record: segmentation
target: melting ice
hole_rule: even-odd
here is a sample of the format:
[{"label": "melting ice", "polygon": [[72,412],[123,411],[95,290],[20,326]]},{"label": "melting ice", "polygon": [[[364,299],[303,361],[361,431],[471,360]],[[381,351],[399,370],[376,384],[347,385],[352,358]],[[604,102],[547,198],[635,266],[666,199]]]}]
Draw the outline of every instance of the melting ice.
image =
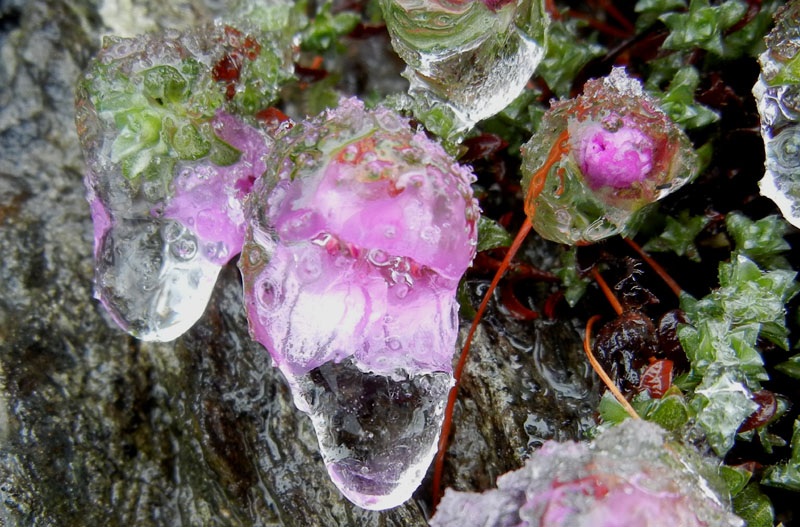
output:
[{"label": "melting ice", "polygon": [[604,432],[592,443],[546,442],[519,470],[507,473],[498,479],[497,488],[480,494],[447,490],[431,523],[432,527],[461,527],[465,525],[479,525],[487,527],[561,527],[659,527],[666,525],[677,527],[742,527],[744,522],[730,512],[727,489],[717,474],[716,464],[705,460],[695,451],[666,439],[664,431],[654,424],[642,421],[629,420]]},{"label": "melting ice", "polygon": [[457,331],[456,285],[475,253],[478,209],[470,188],[473,176],[423,135],[412,131],[407,121],[383,108],[367,112],[360,100],[342,100],[339,108],[299,124],[279,135],[267,163],[268,171],[258,180],[246,204],[246,238],[240,263],[243,276],[246,307],[252,335],[265,346],[291,385],[297,407],[310,415],[317,434],[323,458],[333,481],[350,500],[362,507],[376,510],[393,507],[408,499],[419,484],[435,452],[444,407],[452,380],[452,359]]},{"label": "melting ice", "polygon": [[765,177],[760,181],[761,194],[771,199],[777,204],[785,218],[796,227],[800,226],[800,146],[800,2],[794,1],[783,7],[776,15],[776,25],[766,38],[767,49],[759,57],[762,70],[758,80],[753,89],[761,121],[761,133],[765,143],[766,155]]},{"label": "melting ice", "polygon": [[547,19],[541,1],[495,1],[471,0],[460,2],[437,0],[380,0],[394,49],[408,66],[403,74],[410,82],[410,93],[422,107],[428,110],[442,104],[452,111],[457,133],[469,129],[477,122],[498,113],[520,94],[544,55],[544,29]]},{"label": "melting ice", "polygon": [[110,39],[78,87],[76,121],[87,164],[85,182],[94,225],[96,294],[122,329],[143,340],[169,341],[184,333],[203,314],[221,266],[240,252],[244,234],[243,199],[265,167],[263,159],[271,142],[263,133],[225,112],[227,85],[215,82],[211,73],[217,62],[247,47],[250,40],[234,29],[214,26],[192,33],[177,33],[132,39]]}]

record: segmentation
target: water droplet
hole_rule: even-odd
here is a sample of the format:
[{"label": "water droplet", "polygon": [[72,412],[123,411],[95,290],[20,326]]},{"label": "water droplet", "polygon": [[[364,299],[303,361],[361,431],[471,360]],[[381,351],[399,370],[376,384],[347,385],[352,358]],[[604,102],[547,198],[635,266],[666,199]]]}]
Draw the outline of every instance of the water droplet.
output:
[{"label": "water droplet", "polygon": [[369,262],[378,267],[385,267],[391,264],[391,262],[386,252],[380,249],[373,249],[368,252],[367,258]]},{"label": "water droplet", "polygon": [[183,237],[170,244],[170,250],[171,254],[181,261],[188,261],[193,259],[197,253],[197,243],[194,237]]}]

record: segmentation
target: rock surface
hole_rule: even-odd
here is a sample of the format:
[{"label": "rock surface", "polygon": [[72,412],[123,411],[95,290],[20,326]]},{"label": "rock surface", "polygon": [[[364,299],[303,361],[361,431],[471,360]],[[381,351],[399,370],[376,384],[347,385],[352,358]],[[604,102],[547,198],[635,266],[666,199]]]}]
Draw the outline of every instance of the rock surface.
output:
[{"label": "rock surface", "polygon": [[[0,309],[0,526],[169,525],[425,526],[430,491],[427,479],[412,501],[382,514],[360,510],[342,498],[327,476],[309,419],[295,409],[288,387],[263,348],[249,338],[242,302],[241,281],[233,262],[224,267],[205,315],[186,335],[169,344],[142,343],[120,332],[93,296],[92,225],[81,182],[84,170],[73,121],[74,83],[98,46],[100,34],[111,29],[109,11],[128,2],[20,1],[0,3],[0,213],[0,280],[5,286]],[[444,482],[461,490],[484,490],[502,473],[519,466],[531,448],[550,438],[575,438],[590,420],[592,395],[576,331],[562,323],[509,323],[501,313],[492,313],[480,333],[466,370]],[[135,4],[144,19],[172,25],[207,22],[222,7],[219,2],[163,3],[149,1]]]}]

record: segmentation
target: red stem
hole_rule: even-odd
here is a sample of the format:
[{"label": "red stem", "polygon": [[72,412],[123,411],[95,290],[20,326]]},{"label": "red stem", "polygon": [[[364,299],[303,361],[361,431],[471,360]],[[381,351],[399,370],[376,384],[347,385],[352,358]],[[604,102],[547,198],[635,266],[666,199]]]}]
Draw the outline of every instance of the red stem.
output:
[{"label": "red stem", "polygon": [[527,217],[496,273],[477,311],[466,340],[465,344],[454,372],[455,383],[449,394],[442,427],[437,455],[435,460],[433,480],[433,510],[435,510],[441,498],[441,481],[444,461],[446,454],[448,441],[451,428],[454,405],[458,394],[459,384],[474,334],[491,297],[499,282],[509,265],[511,260],[519,249],[522,243],[533,226]]}]

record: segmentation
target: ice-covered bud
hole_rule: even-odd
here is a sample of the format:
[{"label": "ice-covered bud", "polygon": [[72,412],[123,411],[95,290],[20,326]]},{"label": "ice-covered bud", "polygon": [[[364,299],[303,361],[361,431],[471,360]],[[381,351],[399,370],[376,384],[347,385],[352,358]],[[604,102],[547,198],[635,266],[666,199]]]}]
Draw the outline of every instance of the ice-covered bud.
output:
[{"label": "ice-covered bud", "polygon": [[549,21],[542,0],[381,0],[381,5],[394,48],[408,66],[403,74],[410,82],[409,92],[415,101],[415,115],[429,127],[444,135],[457,135],[472,127],[476,122],[500,112],[520,94],[544,55],[545,30]]},{"label": "ice-covered bud", "polygon": [[785,218],[796,227],[800,227],[800,1],[795,0],[783,7],[776,15],[775,28],[764,38],[768,48],[760,56],[761,74],[753,89],[761,121],[761,134],[765,143],[766,155],[765,174],[759,185],[761,194],[771,199],[777,204]]},{"label": "ice-covered bud", "polygon": [[231,111],[247,112],[250,105],[259,109],[274,97],[278,86],[268,83],[284,74],[275,72],[253,84],[253,75],[259,75],[263,60],[279,70],[282,59],[273,48],[228,26],[214,26],[191,32],[172,32],[129,39],[109,38],[79,84],[76,106],[76,123],[87,166],[85,182],[94,222],[96,294],[122,329],[144,340],[166,341],[174,339],[191,327],[204,311],[221,266],[241,251],[244,230],[243,201],[255,178],[262,173],[270,140],[264,133],[232,116]]},{"label": "ice-covered bud", "polygon": [[[605,186],[615,188],[629,188],[633,183],[642,181],[650,174],[652,167],[653,144],[651,138],[633,126],[623,125],[615,131],[599,123],[591,122],[576,126],[571,136],[571,146],[575,151],[575,158],[584,177],[591,188],[595,190]],[[612,120],[618,120],[618,116],[612,116]]]},{"label": "ice-covered bud", "polygon": [[644,93],[638,80],[628,77],[623,68],[614,68],[608,77],[587,82],[583,94],[573,99],[558,101],[545,113],[538,131],[523,148],[523,185],[527,192],[526,211],[536,231],[545,238],[563,243],[594,242],[612,235],[630,233],[636,211],[674,191],[694,177],[697,169],[696,156],[686,135],[658,106],[657,101]]},{"label": "ice-covered bud", "polygon": [[603,433],[592,443],[547,443],[528,460],[522,469],[498,477],[497,488],[480,494],[447,490],[431,523],[431,527],[461,527],[465,525],[480,525],[486,527],[562,527],[659,527],[666,524],[676,527],[741,527],[745,522],[731,513],[727,489],[717,475],[714,464],[706,461],[690,448],[669,441],[657,425],[642,421],[629,420]]},{"label": "ice-covered bud", "polygon": [[240,263],[251,335],[266,347],[292,387],[297,407],[311,416],[331,478],[348,498],[364,508],[381,509],[395,506],[408,499],[421,480],[434,453],[445,402],[452,380],[452,359],[458,327],[456,292],[458,281],[475,254],[478,210],[470,185],[474,177],[422,133],[413,131],[406,120],[384,108],[367,111],[358,99],[344,99],[337,108],[281,132],[267,163],[267,172],[257,182],[246,204],[246,239]]}]

